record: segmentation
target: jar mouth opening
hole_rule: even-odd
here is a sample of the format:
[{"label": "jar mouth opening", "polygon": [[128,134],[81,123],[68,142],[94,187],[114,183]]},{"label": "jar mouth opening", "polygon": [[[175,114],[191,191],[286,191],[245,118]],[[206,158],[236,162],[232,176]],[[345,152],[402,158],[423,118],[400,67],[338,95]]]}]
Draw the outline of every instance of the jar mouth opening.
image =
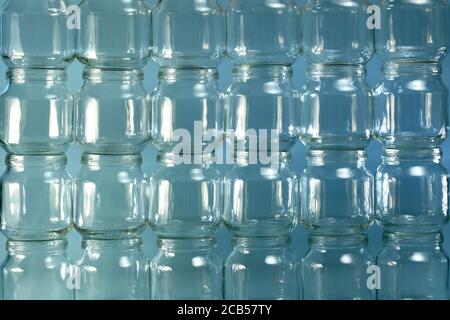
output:
[{"label": "jar mouth opening", "polygon": [[244,237],[236,236],[232,238],[232,242],[233,246],[239,246],[245,248],[271,247],[287,247],[291,244],[292,240],[290,235],[280,235],[275,237]]},{"label": "jar mouth opening", "polygon": [[416,148],[400,149],[384,148],[381,156],[384,163],[390,163],[404,161],[431,161],[437,163],[439,163],[442,158],[442,150],[439,148]]},{"label": "jar mouth opening", "polygon": [[103,248],[107,247],[117,249],[115,248],[131,249],[139,247],[144,243],[141,237],[133,237],[131,238],[109,239],[82,239],[82,248],[85,249],[89,248],[94,250]]},{"label": "jar mouth opening", "polygon": [[333,236],[310,233],[309,238],[309,244],[327,247],[334,247],[339,248],[343,246],[350,247],[356,246],[354,247],[366,246],[368,243],[368,235],[362,233],[352,234],[332,235]]},{"label": "jar mouth opening", "polygon": [[254,65],[246,64],[242,64],[233,66],[232,72],[233,78],[238,79],[246,79],[266,77],[290,79],[293,75],[293,71],[292,66],[288,65],[262,64]]},{"label": "jar mouth opening", "polygon": [[35,167],[44,166],[65,166],[67,163],[67,157],[65,154],[47,155],[22,155],[8,154],[5,159],[5,164],[10,167],[21,166],[37,166]]},{"label": "jar mouth opening", "polygon": [[325,64],[327,65],[321,64],[309,64],[307,68],[307,74],[312,76],[327,77],[346,76],[351,77],[358,76],[362,77],[366,75],[366,66],[362,64]]},{"label": "jar mouth opening", "polygon": [[119,82],[136,81],[142,81],[144,78],[144,73],[142,69],[131,69],[109,68],[95,68],[85,67],[83,71],[83,79],[92,81],[96,82],[105,81],[115,81]]},{"label": "jar mouth opening", "polygon": [[161,80],[174,81],[178,79],[187,80],[217,80],[219,77],[219,73],[217,69],[213,68],[186,67],[176,67],[178,68],[170,67],[160,67],[158,74],[158,78]]},{"label": "jar mouth opening", "polygon": [[428,233],[418,234],[411,234],[396,232],[387,232],[386,230],[383,234],[383,238],[384,242],[388,243],[405,245],[409,245],[413,246],[419,244],[443,244],[443,237],[441,232]]},{"label": "jar mouth opening", "polygon": [[308,164],[317,165],[323,165],[327,163],[359,163],[364,164],[367,160],[367,151],[363,150],[309,150],[307,154],[307,160]]},{"label": "jar mouth opening", "polygon": [[24,83],[28,81],[35,81],[58,82],[63,82],[67,80],[67,73],[65,69],[58,69],[36,68],[25,68],[16,67],[6,70],[6,78],[11,81],[15,83]]},{"label": "jar mouth opening", "polygon": [[114,155],[104,154],[90,154],[84,153],[86,154],[82,154],[81,161],[82,165],[92,166],[96,166],[99,164],[110,166],[122,166],[123,164],[140,165],[142,164],[142,155],[140,154]]},{"label": "jar mouth opening", "polygon": [[413,75],[419,73],[422,75],[430,75],[439,76],[442,72],[442,68],[440,63],[434,62],[388,62],[383,65],[382,72],[385,76],[391,76],[396,77],[402,75],[408,76],[409,75]]},{"label": "jar mouth opening", "polygon": [[33,254],[34,253],[39,254],[39,251],[35,251],[40,248],[47,248],[49,252],[65,250],[68,245],[68,239],[57,239],[53,240],[28,241],[8,240],[6,244],[7,251],[13,253],[29,253]]},{"label": "jar mouth opening", "polygon": [[157,247],[161,249],[172,250],[192,251],[199,250],[203,250],[214,249],[217,245],[217,241],[215,237],[197,238],[187,238],[161,237],[161,236],[157,238]]}]

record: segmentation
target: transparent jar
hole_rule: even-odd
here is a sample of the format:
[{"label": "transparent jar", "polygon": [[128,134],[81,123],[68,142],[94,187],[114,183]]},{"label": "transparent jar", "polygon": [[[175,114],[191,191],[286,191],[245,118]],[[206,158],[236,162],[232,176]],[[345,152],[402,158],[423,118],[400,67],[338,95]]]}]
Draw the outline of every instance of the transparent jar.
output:
[{"label": "transparent jar", "polygon": [[70,229],[72,221],[72,178],[66,170],[67,159],[65,155],[31,156],[33,155],[22,156],[9,154],[6,159],[6,170],[1,178],[1,230],[9,240],[34,241],[56,239],[64,237]]},{"label": "transparent jar", "polygon": [[376,48],[378,53],[384,60],[425,62],[430,61],[441,61],[447,52],[449,31],[448,19],[449,6],[447,0],[420,1],[412,0],[383,0],[381,3],[381,22],[380,29],[376,31]]},{"label": "transparent jar", "polygon": [[[266,150],[277,149],[273,151],[288,151],[297,143],[300,131],[299,117],[300,109],[300,95],[292,86],[292,68],[288,66],[274,65],[243,65],[233,67],[233,81],[225,96],[225,124],[229,138],[239,151],[257,151],[262,143],[267,145]],[[265,137],[260,133],[265,132]]]},{"label": "transparent jar", "polygon": [[448,199],[449,185],[448,172],[441,163],[441,151],[437,149],[384,149],[381,166],[377,170],[376,178],[377,202],[376,215],[387,231],[391,230],[407,233],[419,232],[423,233],[438,232],[448,221]]},{"label": "transparent jar", "polygon": [[437,63],[387,63],[384,67],[383,78],[374,91],[375,111],[375,137],[387,148],[430,148],[439,147],[447,137],[449,124],[448,116],[448,90],[441,78],[441,66]]},{"label": "transparent jar", "polygon": [[180,67],[195,67],[214,68],[218,66],[225,54],[226,40],[226,22],[225,13],[218,0],[158,0],[152,11],[153,28],[152,29],[152,51],[154,60],[161,66]]},{"label": "transparent jar", "polygon": [[74,300],[74,293],[73,268],[67,254],[67,240],[61,238],[60,240],[42,241],[8,241],[6,246],[7,250],[7,256],[2,265],[2,291],[4,300]]},{"label": "transparent jar", "polygon": [[366,167],[367,156],[365,151],[338,151],[328,150],[324,151],[310,150],[307,159],[307,166],[301,176],[300,183],[301,207],[300,205],[301,221],[308,228],[324,235],[338,235],[349,234],[366,230],[374,219],[374,181],[373,177],[368,171]]},{"label": "transparent jar", "polygon": [[84,154],[81,159],[82,167],[75,181],[75,205],[74,214],[75,226],[82,235],[90,238],[101,239],[112,239],[134,237],[144,229],[148,211],[148,193],[147,177],[143,172],[141,168],[142,159],[140,155],[94,155]]},{"label": "transparent jar", "polygon": [[82,243],[83,255],[76,265],[77,276],[79,277],[79,286],[75,291],[75,300],[149,300],[150,296],[150,277],[149,262],[142,250],[142,238],[131,238],[129,239],[95,240],[91,239],[84,239]]},{"label": "transparent jar", "polygon": [[270,237],[277,234],[290,232],[297,225],[299,200],[298,187],[298,178],[290,166],[290,154],[282,153],[272,157],[273,162],[269,165],[253,162],[248,154],[237,155],[237,165],[228,172],[225,177],[224,194],[225,204],[223,220],[228,229],[235,235],[241,237]]},{"label": "transparent jar", "polygon": [[8,85],[0,97],[0,141],[3,147],[7,152],[19,154],[54,154],[66,152],[73,138],[72,127],[73,97],[65,85],[66,75],[65,70],[28,69],[14,68],[7,71]]},{"label": "transparent jar", "polygon": [[371,90],[366,79],[366,68],[362,65],[321,65],[313,64],[308,67],[307,78],[301,97],[302,103],[300,119],[301,123],[301,132],[300,136],[304,144],[310,149],[334,149],[357,150],[366,148],[370,143],[372,132],[373,111]]},{"label": "transparent jar", "polygon": [[353,0],[308,0],[303,10],[303,50],[309,63],[326,64],[366,64],[374,54],[374,30],[368,27],[369,14],[367,12],[369,6],[369,2],[365,0],[361,1]]},{"label": "transparent jar", "polygon": [[377,263],[380,269],[381,279],[381,287],[378,291],[378,300],[449,300],[449,259],[442,246],[442,233],[436,233],[423,234],[418,231],[412,234],[396,233],[384,233],[384,245],[377,259]]},{"label": "transparent jar", "polygon": [[375,265],[375,262],[368,252],[367,247],[368,240],[366,235],[362,234],[337,235],[333,236],[326,236],[312,233],[309,238],[309,249],[306,255],[302,260],[303,296],[304,300],[375,300],[376,294],[375,287],[368,287],[369,277],[371,274],[370,267]]},{"label": "transparent jar", "polygon": [[[219,124],[218,120],[221,100],[217,81],[219,72],[215,69],[189,68],[170,68],[162,67],[159,73],[159,83],[156,89],[151,93],[152,113],[152,120],[151,131],[153,143],[161,153],[171,153],[182,145],[184,153],[195,154],[201,154],[204,148],[211,143],[205,138],[209,135],[212,140],[218,137]],[[201,138],[201,144],[195,144]]]},{"label": "transparent jar", "polygon": [[150,138],[150,102],[143,86],[143,70],[116,70],[92,69],[86,68],[83,73],[84,83],[77,95],[75,111],[76,124],[75,134],[77,142],[84,152],[102,154],[129,154],[142,152]]},{"label": "transparent jar", "polygon": [[231,0],[227,8],[227,54],[232,59],[234,64],[280,64],[289,65],[294,63],[301,50],[301,38],[302,34],[300,9],[293,0],[273,0],[269,1],[261,0]]},{"label": "transparent jar", "polygon": [[220,174],[214,167],[211,160],[200,156],[191,156],[192,161],[188,163],[177,163],[175,154],[159,154],[158,159],[159,166],[150,179],[150,224],[158,236],[171,237],[210,237],[215,235],[221,223],[222,201],[222,179]]},{"label": "transparent jar", "polygon": [[225,264],[225,299],[230,300],[298,300],[300,297],[300,292],[297,271],[297,259],[290,250],[290,236],[280,235],[276,237],[258,238],[237,237],[233,239],[233,250],[228,257]]},{"label": "transparent jar", "polygon": [[157,243],[159,250],[157,254],[150,263],[151,273],[151,300],[223,300],[223,263],[222,259],[216,252],[216,242],[214,238],[193,239],[185,238],[158,238]]},{"label": "transparent jar", "polygon": [[68,66],[75,57],[76,33],[74,28],[69,28],[71,18],[74,12],[69,5],[69,1],[63,0],[41,0],[37,1],[21,0],[8,0],[3,3],[1,11],[1,51],[3,60],[8,68],[22,67],[41,68],[55,68],[62,69]]},{"label": "transparent jar", "polygon": [[129,0],[125,1],[117,0],[82,0],[78,10],[80,26],[77,32],[77,57],[80,62],[92,68],[136,69],[141,68],[145,65],[149,58],[151,53],[151,13],[144,0]]}]

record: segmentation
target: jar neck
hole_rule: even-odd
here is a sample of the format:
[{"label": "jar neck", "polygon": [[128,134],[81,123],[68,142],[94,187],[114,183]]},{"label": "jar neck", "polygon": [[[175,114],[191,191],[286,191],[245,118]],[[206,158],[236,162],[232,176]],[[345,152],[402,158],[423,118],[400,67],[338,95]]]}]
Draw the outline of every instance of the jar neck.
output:
[{"label": "jar neck", "polygon": [[258,249],[281,248],[285,248],[289,247],[291,243],[291,239],[290,235],[283,235],[275,237],[233,237],[232,242],[233,247],[241,249],[246,249],[253,250]]},{"label": "jar neck", "polygon": [[215,157],[210,154],[198,154],[200,155],[192,154],[183,154],[183,155],[172,153],[165,152],[157,153],[157,162],[165,166],[170,167],[177,165],[195,164],[200,165],[209,165],[215,163]]},{"label": "jar neck", "polygon": [[144,78],[144,74],[142,69],[132,69],[130,70],[114,69],[85,68],[83,72],[83,79],[92,83],[103,83],[107,82],[112,83],[129,84],[142,82]]},{"label": "jar neck", "polygon": [[307,164],[310,166],[322,166],[332,164],[347,164],[354,165],[358,167],[365,166],[367,159],[367,155],[366,151],[360,150],[356,151],[352,151],[330,150],[309,150],[307,157]]},{"label": "jar neck", "polygon": [[92,252],[97,252],[104,253],[110,251],[116,252],[117,251],[133,251],[140,250],[142,246],[142,240],[139,236],[135,238],[121,239],[109,239],[105,240],[91,239],[83,239],[82,244],[82,249]]},{"label": "jar neck", "polygon": [[412,234],[399,233],[395,232],[385,232],[383,235],[383,240],[386,245],[404,246],[439,246],[443,243],[443,238],[442,233],[438,232],[439,233],[432,233],[420,234],[416,233]]},{"label": "jar neck", "polygon": [[428,76],[440,76],[442,72],[442,68],[440,63],[428,63],[422,62],[418,63],[408,62],[401,63],[395,62],[387,62],[383,67],[382,71],[386,78],[395,78],[401,76],[417,76],[418,78],[422,78]]},{"label": "jar neck", "polygon": [[67,248],[67,239],[57,239],[59,240],[39,241],[7,241],[6,248],[10,255],[41,255],[45,252],[46,254],[59,253],[64,252]]},{"label": "jar neck", "polygon": [[442,152],[439,148],[419,149],[394,149],[384,148],[382,156],[382,163],[388,165],[397,165],[403,162],[430,162],[438,164],[440,163],[442,156]]},{"label": "jar neck", "polygon": [[310,64],[307,69],[307,76],[311,78],[358,78],[356,77],[362,78],[366,78],[366,68],[363,64],[349,65],[341,65],[335,64],[337,65],[327,64]]},{"label": "jar neck", "polygon": [[5,160],[5,163],[7,167],[20,171],[24,170],[25,167],[30,168],[30,167],[49,168],[64,168],[67,163],[67,158],[65,154],[53,155],[20,155],[8,154]]},{"label": "jar neck", "polygon": [[136,166],[140,166],[142,163],[142,157],[140,154],[118,155],[110,155],[88,154],[83,154],[81,158],[81,163],[89,168],[96,169],[103,167],[119,167]]},{"label": "jar neck", "polygon": [[270,79],[271,81],[282,82],[290,82],[292,78],[292,67],[284,65],[235,65],[232,72],[234,81],[243,82],[252,79],[263,79],[261,80]]},{"label": "jar neck", "polygon": [[206,68],[184,67],[180,67],[176,68],[170,67],[161,67],[158,76],[161,81],[169,82],[170,83],[183,81],[182,82],[190,81],[197,82],[215,81],[219,78],[218,70],[213,68]]},{"label": "jar neck", "polygon": [[356,234],[340,235],[326,236],[312,233],[309,237],[309,244],[312,249],[328,249],[359,248],[366,247],[368,243],[368,236],[365,234]]},{"label": "jar neck", "polygon": [[205,251],[213,249],[217,246],[215,238],[167,238],[159,237],[157,240],[157,247],[163,251],[169,252],[174,251]]},{"label": "jar neck", "polygon": [[[264,166],[265,164],[261,162],[260,156],[258,152],[239,151],[234,153],[234,159],[237,164],[242,166],[253,165],[259,165]],[[272,166],[274,165],[273,161],[276,161],[278,165],[282,168],[289,167],[291,163],[291,156],[289,152],[271,152],[267,151],[266,157],[272,162],[267,166]]]},{"label": "jar neck", "polygon": [[6,77],[11,83],[18,84],[23,84],[31,82],[42,82],[48,84],[64,83],[66,81],[67,77],[66,71],[63,69],[46,69],[24,68],[10,68],[6,73]]}]

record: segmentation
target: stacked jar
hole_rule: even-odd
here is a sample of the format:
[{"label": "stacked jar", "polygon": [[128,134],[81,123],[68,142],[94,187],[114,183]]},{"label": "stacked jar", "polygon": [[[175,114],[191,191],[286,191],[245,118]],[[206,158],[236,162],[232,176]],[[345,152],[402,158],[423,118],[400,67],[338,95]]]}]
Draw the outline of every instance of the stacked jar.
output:
[{"label": "stacked jar", "polygon": [[299,138],[299,94],[292,86],[292,65],[299,55],[301,38],[300,11],[293,0],[266,1],[262,0],[230,0],[227,10],[227,53],[233,64],[233,80],[225,95],[224,120],[227,143],[227,159],[233,159],[234,166],[225,175],[225,204],[223,221],[233,236],[233,250],[226,260],[225,269],[225,298],[230,299],[298,299],[300,294],[297,272],[297,261],[290,249],[290,233],[296,225],[298,217],[298,177],[290,167],[290,150]]},{"label": "stacked jar", "polygon": [[179,299],[200,300],[207,299],[218,300],[223,298],[223,263],[216,251],[216,234],[220,225],[220,214],[222,206],[222,180],[214,164],[216,155],[214,146],[218,141],[218,113],[220,109],[220,95],[218,87],[218,67],[225,53],[225,13],[217,0],[159,0],[152,10],[152,52],[154,60],[160,65],[159,84],[151,94],[151,139],[157,150],[157,168],[150,177],[150,224],[157,236],[158,253],[151,262],[151,298],[155,300],[166,300]]},{"label": "stacked jar", "polygon": [[142,158],[141,153],[150,139],[150,103],[143,86],[143,68],[150,56],[151,14],[144,0],[86,0],[81,2],[77,10],[79,17],[79,28],[77,34],[77,58],[84,66],[83,76],[84,82],[76,97],[75,112],[75,138],[82,152],[82,167],[75,181],[74,203],[75,227],[82,236],[83,255],[77,264],[76,270],[79,284],[75,294],[75,299],[149,299],[150,293],[149,263],[142,250],[141,234],[146,225],[148,212],[148,180],[141,168]]},{"label": "stacked jar", "polygon": [[71,13],[67,0],[58,1],[40,0],[34,1],[10,0],[5,2],[1,14],[1,48],[3,60],[7,66],[8,86],[0,97],[0,142],[7,153],[6,170],[1,179],[1,230],[7,238],[8,255],[2,266],[2,299],[73,299],[74,289],[72,281],[73,269],[66,253],[67,243],[66,236],[72,224],[72,180],[66,169],[67,160],[65,153],[72,141],[72,127],[73,97],[65,86],[66,74],[65,69],[75,57],[75,35],[66,22]]},{"label": "stacked jar", "polygon": [[375,299],[375,289],[368,285],[367,273],[375,262],[367,250],[367,230],[374,218],[373,207],[373,178],[366,168],[367,155],[366,150],[372,135],[372,96],[366,78],[366,64],[374,53],[374,43],[373,30],[367,25],[369,4],[365,1],[308,0],[303,11],[303,50],[308,62],[307,78],[301,97],[302,102],[301,121],[301,140],[308,149],[307,166],[300,179],[301,209],[301,221],[310,231],[308,252],[302,261],[303,299],[325,299]]},{"label": "stacked jar", "polygon": [[382,165],[377,169],[376,182],[376,214],[384,229],[384,246],[377,259],[381,275],[381,288],[378,292],[378,299],[449,299],[449,260],[442,248],[442,229],[448,220],[448,173],[441,163],[442,152],[440,148],[448,133],[448,91],[441,79],[441,62],[448,48],[448,4],[447,0],[425,1],[410,1],[384,0],[381,4],[381,28],[376,35],[376,49],[384,61],[382,80],[374,91],[375,101],[375,136],[383,145]]}]

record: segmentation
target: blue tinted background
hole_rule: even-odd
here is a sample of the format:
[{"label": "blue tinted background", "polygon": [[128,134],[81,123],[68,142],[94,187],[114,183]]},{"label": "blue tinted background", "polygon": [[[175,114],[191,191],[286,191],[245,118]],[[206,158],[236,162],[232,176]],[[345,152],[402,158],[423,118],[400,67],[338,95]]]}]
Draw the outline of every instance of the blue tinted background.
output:
[{"label": "blue tinted background", "polygon": [[[302,226],[298,226],[293,233],[292,242],[293,250],[300,259],[307,251],[307,232]],[[79,62],[75,62],[68,68],[68,88],[72,93],[76,93],[82,85],[82,67]],[[157,77],[158,65],[152,61],[145,67],[145,87],[148,93],[157,85]],[[305,148],[299,142],[292,151],[293,158],[292,165],[299,175],[305,167]],[[369,156],[368,168],[374,174],[380,162],[381,147],[378,142],[372,142],[368,150]],[[81,256],[81,238],[75,231],[71,231],[69,238],[69,254],[74,262]],[[68,170],[74,177],[80,168],[80,152],[74,144],[68,152]],[[219,83],[221,90],[225,90],[231,82],[231,63],[227,58],[219,67],[220,75]],[[305,75],[306,63],[302,56],[294,66],[294,86],[300,89],[305,82]],[[368,66],[368,79],[370,84],[373,88],[380,77],[381,62],[377,56],[371,60]],[[150,259],[156,254],[155,235],[148,228],[143,235],[145,252]],[[227,256],[231,249],[229,232],[222,228],[218,236],[219,252],[223,257]],[[381,247],[381,229],[375,225],[370,231],[370,239],[369,246],[372,254],[376,255]],[[144,153],[143,169],[150,175],[155,165],[155,149],[150,145]],[[450,58],[444,64],[443,80],[450,89]],[[450,142],[446,142],[443,147],[444,153],[443,163],[448,169],[450,162]],[[0,258],[3,259],[6,253],[5,248],[5,237],[0,234]],[[446,239],[445,247],[449,253],[450,227],[446,227],[445,232]],[[0,88],[5,88],[7,83],[4,77],[0,82]],[[0,75],[5,73],[6,67],[0,63]],[[156,0],[147,0],[149,6],[153,6]],[[4,163],[0,161],[0,171],[4,171]],[[0,150],[0,158],[4,159],[5,153]],[[225,7],[228,0],[219,0]],[[303,5],[305,0],[298,0],[298,5]],[[80,1],[68,1],[75,4]],[[0,4],[3,4],[4,0],[0,0]],[[379,1],[372,1],[375,5]],[[47,36],[43,33],[42,37]]]}]

